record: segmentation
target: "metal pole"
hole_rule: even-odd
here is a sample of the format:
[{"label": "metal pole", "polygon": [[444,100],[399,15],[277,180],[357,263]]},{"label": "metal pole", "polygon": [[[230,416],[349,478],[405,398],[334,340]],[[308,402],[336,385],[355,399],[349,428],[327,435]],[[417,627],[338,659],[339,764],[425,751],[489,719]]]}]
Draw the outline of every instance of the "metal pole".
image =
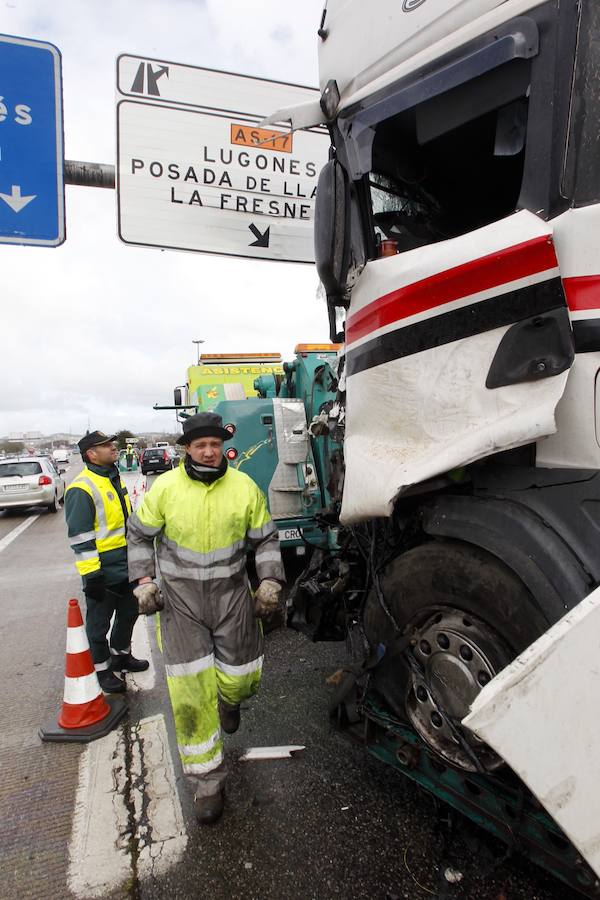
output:
[{"label": "metal pole", "polygon": [[115,188],[115,165],[69,160],[65,160],[64,166],[65,184],[113,189]]},{"label": "metal pole", "polygon": [[201,364],[200,363],[200,344],[206,343],[205,342],[205,340],[193,340],[192,342],[197,345],[197,365]]}]

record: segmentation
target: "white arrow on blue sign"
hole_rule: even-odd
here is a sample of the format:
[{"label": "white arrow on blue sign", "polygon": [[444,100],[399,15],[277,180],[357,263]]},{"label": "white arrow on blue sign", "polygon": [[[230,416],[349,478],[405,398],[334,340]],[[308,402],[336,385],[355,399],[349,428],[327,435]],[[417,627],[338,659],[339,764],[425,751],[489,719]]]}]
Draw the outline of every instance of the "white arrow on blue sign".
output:
[{"label": "white arrow on blue sign", "polygon": [[58,49],[49,43],[17,37],[0,35],[0,242],[44,246],[57,246],[65,241],[63,130],[61,56]]}]

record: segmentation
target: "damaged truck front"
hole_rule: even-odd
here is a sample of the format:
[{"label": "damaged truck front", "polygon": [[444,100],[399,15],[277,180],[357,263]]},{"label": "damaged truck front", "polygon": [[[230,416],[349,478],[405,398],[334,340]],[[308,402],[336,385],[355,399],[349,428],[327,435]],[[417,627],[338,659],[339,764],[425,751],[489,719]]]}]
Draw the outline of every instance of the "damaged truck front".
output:
[{"label": "damaged truck front", "polygon": [[[567,836],[536,802],[499,753],[462,721],[494,678],[590,593],[600,581],[600,441],[596,384],[600,368],[600,156],[597,139],[600,108],[600,7],[592,0],[459,0],[412,3],[382,0],[368,18],[359,0],[329,0],[320,29],[321,105],[315,117],[309,109],[280,111],[270,119],[291,118],[293,127],[327,121],[333,146],[318,186],[315,232],[316,264],[328,297],[332,341],[344,340],[337,401],[330,411],[329,430],[343,440],[345,481],[321,521],[338,529],[338,551],[317,551],[294,589],[290,622],[316,639],[339,639],[347,635],[365,661],[337,694],[337,714],[342,722],[364,725],[370,750],[509,842],[518,831],[520,847],[575,888],[597,895],[600,854],[587,843],[594,804]],[[563,682],[583,717],[594,714],[588,684],[575,684],[567,668]],[[543,750],[535,733],[526,733],[532,759]]]}]

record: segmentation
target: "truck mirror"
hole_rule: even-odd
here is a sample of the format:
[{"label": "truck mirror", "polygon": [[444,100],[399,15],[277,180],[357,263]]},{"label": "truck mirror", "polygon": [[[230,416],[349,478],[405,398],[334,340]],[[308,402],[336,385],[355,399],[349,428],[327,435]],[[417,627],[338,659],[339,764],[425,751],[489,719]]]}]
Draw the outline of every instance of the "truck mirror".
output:
[{"label": "truck mirror", "polygon": [[349,182],[344,168],[337,159],[330,159],[321,171],[318,182],[316,195],[314,237],[315,241],[315,262],[320,279],[325,289],[330,306],[345,305],[346,283],[349,265]]},{"label": "truck mirror", "polygon": [[179,388],[175,388],[174,391],[174,405],[177,407],[182,405],[182,398],[181,389]]}]

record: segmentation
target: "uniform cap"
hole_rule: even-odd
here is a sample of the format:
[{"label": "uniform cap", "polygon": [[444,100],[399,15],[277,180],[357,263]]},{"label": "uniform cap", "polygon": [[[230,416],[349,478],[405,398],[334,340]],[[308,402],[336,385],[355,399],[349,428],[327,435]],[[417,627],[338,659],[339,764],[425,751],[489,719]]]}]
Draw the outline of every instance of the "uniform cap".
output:
[{"label": "uniform cap", "polygon": [[82,455],[88,450],[96,446],[112,442],[116,439],[116,435],[108,436],[100,431],[94,431],[87,434],[77,443]]},{"label": "uniform cap", "polygon": [[185,419],[183,426],[183,433],[177,440],[177,444],[188,444],[197,437],[217,437],[225,441],[230,440],[232,436],[230,432],[223,427],[223,422],[221,416],[212,412],[202,412]]}]

